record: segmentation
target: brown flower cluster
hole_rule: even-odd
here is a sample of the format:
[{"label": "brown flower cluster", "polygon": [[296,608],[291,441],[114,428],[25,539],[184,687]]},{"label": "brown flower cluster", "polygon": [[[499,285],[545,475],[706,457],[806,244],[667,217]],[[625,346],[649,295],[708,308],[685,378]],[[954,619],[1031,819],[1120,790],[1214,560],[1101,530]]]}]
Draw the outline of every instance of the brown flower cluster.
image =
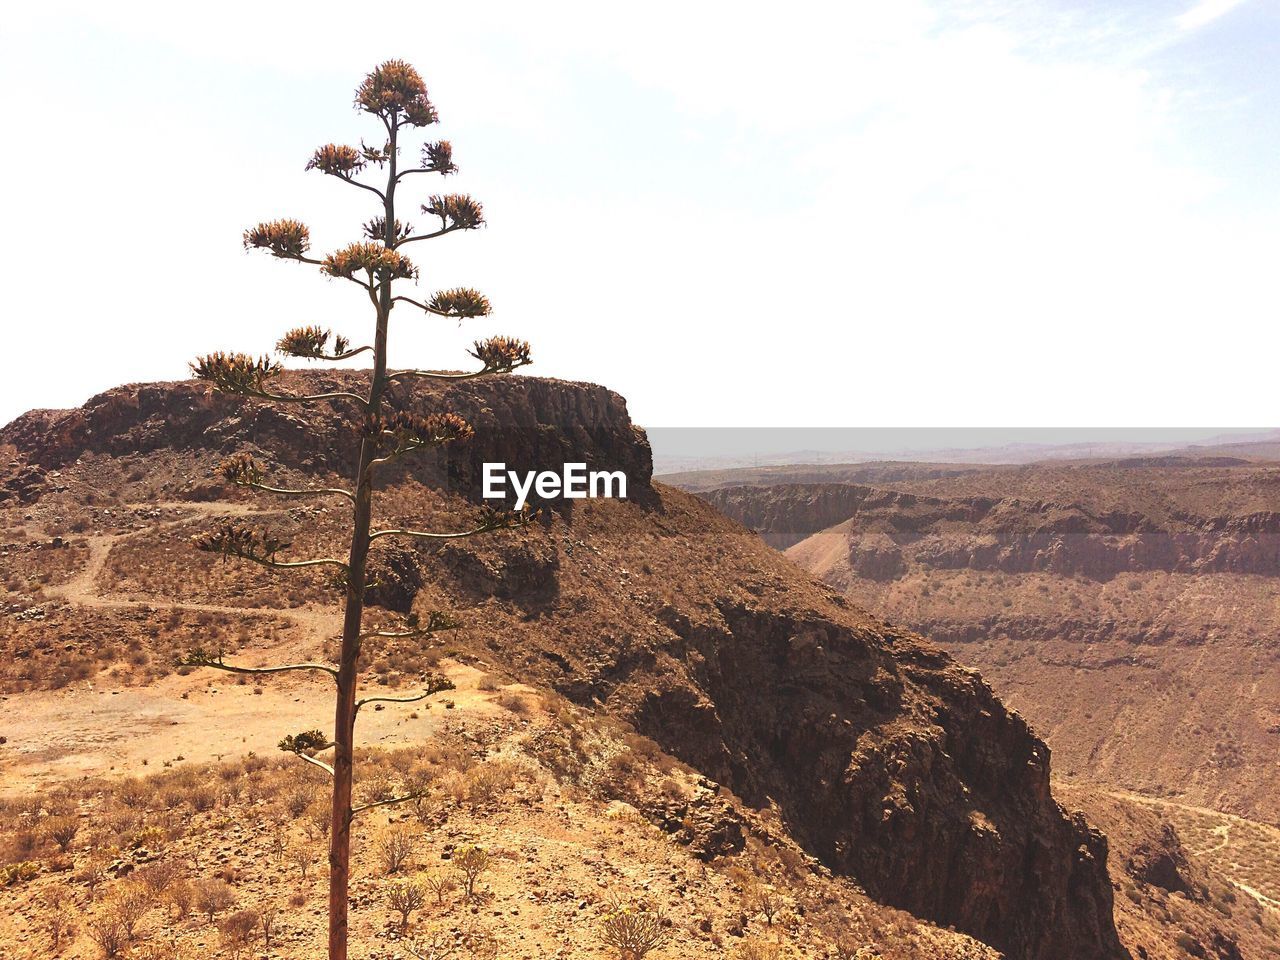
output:
[{"label": "brown flower cluster", "polygon": [[397,449],[409,449],[425,446],[435,446],[449,443],[469,441],[474,435],[474,430],[463,418],[451,412],[435,413],[424,416],[404,411],[381,415],[372,425],[371,432],[395,439]]},{"label": "brown flower cluster", "polygon": [[483,294],[473,289],[465,288],[454,288],[434,293],[427,304],[428,310],[442,316],[461,319],[488,316],[492,310],[489,299]]},{"label": "brown flower cluster", "polygon": [[243,452],[232,455],[226,458],[219,464],[218,473],[228,482],[236,485],[247,486],[261,483],[263,476],[262,470],[256,460],[249,454]]},{"label": "brown flower cluster", "polygon": [[321,268],[324,273],[334,277],[351,278],[356,273],[362,271],[372,274],[385,272],[392,279],[415,278],[418,270],[407,257],[372,241],[352,244],[326,257]]},{"label": "brown flower cluster", "polygon": [[[276,345],[277,351],[288,356],[313,359],[324,359],[338,357],[346,353],[350,346],[348,339],[342,336],[334,336],[330,330],[314,326],[307,326],[289,330],[279,340]],[[328,353],[328,346],[331,336],[333,340],[333,354]]]},{"label": "brown flower cluster", "polygon": [[368,74],[356,92],[355,104],[359,109],[398,122],[397,114],[402,114],[404,121],[413,126],[419,127],[437,122],[438,116],[428,97],[424,81],[412,66],[401,60],[388,60]]},{"label": "brown flower cluster", "polygon": [[447,175],[458,172],[452,158],[452,147],[450,141],[426,142],[422,149],[423,168],[429,171]]},{"label": "brown flower cluster", "polygon": [[[371,241],[384,242],[386,222],[382,215],[371,219],[362,225],[362,230],[365,236]],[[409,237],[412,232],[412,225],[403,223],[396,218],[393,225],[393,242],[398,243]]]},{"label": "brown flower cluster", "polygon": [[279,551],[290,545],[271,536],[234,523],[225,519],[214,529],[195,536],[192,541],[195,548],[202,551],[220,554],[225,558],[233,556],[264,563],[271,563]]},{"label": "brown flower cluster", "polygon": [[505,373],[531,363],[530,344],[526,341],[504,336],[497,336],[481,341],[476,341],[470,354],[483,363],[487,372]]},{"label": "brown flower cluster", "polygon": [[276,221],[260,223],[244,231],[243,244],[246,249],[265,249],[274,256],[284,258],[298,258],[304,255],[310,248],[309,228],[298,220],[282,219]]},{"label": "brown flower cluster", "polygon": [[278,749],[284,752],[312,755],[327,748],[332,745],[327,737],[322,731],[314,729],[296,734],[287,735],[278,742]]},{"label": "brown flower cluster", "polygon": [[216,352],[199,358],[189,366],[196,378],[211,384],[220,391],[236,394],[260,394],[265,392],[268,382],[282,372],[282,365],[266,356],[255,358],[247,354]]},{"label": "brown flower cluster", "polygon": [[359,150],[351,146],[330,143],[318,148],[306,165],[305,170],[318,169],[326,174],[342,177],[349,177],[363,168],[367,162]]},{"label": "brown flower cluster", "polygon": [[421,209],[423,213],[439,217],[445,229],[475,229],[485,223],[482,204],[467,195],[457,194],[431,196]]}]

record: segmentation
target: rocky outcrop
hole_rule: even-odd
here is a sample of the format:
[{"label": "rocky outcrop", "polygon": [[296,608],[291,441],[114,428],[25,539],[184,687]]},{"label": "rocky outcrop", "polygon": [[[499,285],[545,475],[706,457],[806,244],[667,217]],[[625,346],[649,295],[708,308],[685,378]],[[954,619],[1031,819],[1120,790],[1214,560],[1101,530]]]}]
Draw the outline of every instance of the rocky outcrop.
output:
[{"label": "rocky outcrop", "polygon": [[761,534],[766,543],[778,550],[784,550],[816,532],[838,524],[853,516],[872,492],[871,488],[852,484],[834,483],[796,484],[761,487],[748,485],[719,488],[699,494],[723,513]]},{"label": "rocky outcrop", "polygon": [[776,803],[793,835],[834,870],[856,877],[874,896],[916,914],[970,933],[1015,958],[1122,957],[1113,927],[1111,889],[1105,878],[1107,840],[1078,817],[1066,817],[1050,795],[1048,750],[1016,715],[1009,714],[980,679],[915,638],[852,628],[834,619],[803,612],[785,613],[723,601],[714,615],[695,619],[672,607],[659,614],[672,635],[670,656],[681,664],[627,679],[614,693],[643,731],[753,803]]},{"label": "rocky outcrop", "polygon": [[[25,480],[15,482],[18,492],[33,488],[32,471],[58,469],[89,453],[120,457],[159,451],[196,452],[208,458],[244,449],[258,450],[277,466],[311,472],[343,472],[352,468],[358,449],[349,422],[355,413],[339,401],[303,407],[244,400],[212,392],[199,382],[181,382],[123,386],[96,396],[77,410],[32,411],[0,429],[0,445],[9,444],[19,452]],[[645,433],[631,424],[623,397],[600,386],[526,377],[510,377],[446,385],[428,384],[390,391],[389,406],[424,413],[447,410],[463,415],[477,431],[473,441],[398,469],[475,500],[479,497],[483,462],[504,462],[515,471],[559,469],[565,461],[587,462],[589,469],[624,470],[632,498],[648,497],[652,463]],[[360,373],[307,373],[295,371],[285,375],[281,388],[299,393],[360,389],[366,378]]]}]

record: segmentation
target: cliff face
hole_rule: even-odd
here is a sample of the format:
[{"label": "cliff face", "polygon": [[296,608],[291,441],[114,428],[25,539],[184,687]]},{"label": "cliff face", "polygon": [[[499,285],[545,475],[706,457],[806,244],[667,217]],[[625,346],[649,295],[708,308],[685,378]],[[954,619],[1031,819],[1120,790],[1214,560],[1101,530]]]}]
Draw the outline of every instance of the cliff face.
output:
[{"label": "cliff face", "polygon": [[765,542],[776,549],[784,550],[812,534],[841,523],[855,514],[874,491],[870,487],[840,483],[792,483],[766,487],[742,485],[719,488],[699,494],[721,512],[759,533]]},{"label": "cliff face", "polygon": [[1056,771],[1066,778],[1146,793],[1272,822],[1280,815],[1280,769],[1274,764],[1280,728],[1280,653],[1274,641],[1280,626],[1274,591],[1280,572],[1280,464],[1208,457],[994,467],[953,476],[908,478],[883,486],[853,483],[845,492],[828,485],[739,486],[699,494],[776,542],[832,520],[834,506],[850,513],[787,549],[788,557],[862,605],[943,645],[960,660],[977,668],[1007,704],[1025,714],[1054,750]]},{"label": "cliff face", "polygon": [[633,698],[627,708],[643,729],[753,802],[777,804],[793,834],[834,870],[856,877],[878,899],[973,934],[1013,957],[1103,957],[1121,954],[1113,929],[1111,889],[1099,881],[1107,859],[1107,840],[1078,817],[1067,819],[1050,796],[1048,750],[1017,716],[1009,714],[977,675],[958,669],[944,653],[883,626],[852,628],[840,613],[771,609],[758,603],[724,602],[694,618],[668,607],[659,618],[674,634],[669,645],[683,666]]},{"label": "cliff face", "polygon": [[[980,679],[921,639],[870,618],[693,496],[651,481],[645,435],[630,423],[622,398],[599,387],[520,377],[398,396],[395,402],[418,409],[456,409],[478,428],[477,442],[449,458],[405,469],[389,479],[387,506],[399,515],[465,515],[482,462],[501,459],[514,469],[555,468],[566,459],[629,472],[631,501],[580,501],[517,533],[385,553],[387,606],[400,609],[454,608],[467,625],[468,640],[520,675],[628,719],[671,752],[754,804],[774,807],[792,834],[831,869],[855,877],[874,897],[975,935],[1017,960],[1119,960],[1124,954],[1114,930],[1105,838],[1059,808],[1049,791],[1049,751]],[[36,497],[70,498],[66,482],[93,468],[102,476],[122,457],[150,477],[173,477],[174,491],[210,498],[208,480],[182,478],[234,449],[257,449],[272,468],[321,475],[349,464],[353,451],[324,414],[213,398],[185,383],[111,390],[77,411],[29,414],[0,433],[15,454],[10,474],[44,472]],[[228,595],[212,593],[230,574],[213,560],[158,546],[147,559],[154,581],[187,583],[192,602],[225,603]],[[281,514],[274,521],[283,540],[341,541],[341,511]],[[352,382],[354,375],[296,378],[299,386],[328,389]]]},{"label": "cliff face", "polygon": [[1280,576],[1280,511],[1265,510],[1239,515],[1181,513],[1156,519],[1135,511],[1092,512],[1075,503],[980,497],[939,498],[857,485],[825,484],[786,484],[770,487],[737,485],[700,494],[720,510],[760,533],[768,544],[784,550],[817,532],[844,525],[831,533],[845,535],[849,543],[848,563],[858,576],[880,581],[902,575],[912,564],[942,570],[973,569],[1015,574],[1039,572],[1107,581],[1126,572],[1160,571],[1182,573],[1222,572]]},{"label": "cliff face", "polygon": [[[337,402],[310,408],[232,399],[191,381],[123,386],[96,396],[80,408],[63,411],[32,411],[0,429],[0,445],[11,444],[21,456],[11,464],[0,494],[29,500],[37,496],[47,475],[88,454],[122,457],[161,451],[189,455],[201,461],[246,448],[262,452],[275,466],[307,472],[350,472],[359,450],[339,418],[353,416],[352,408]],[[472,499],[479,497],[482,463],[505,462],[511,470],[545,469],[569,461],[586,462],[590,469],[625,470],[637,499],[647,497],[652,469],[647,438],[629,419],[624,398],[600,386],[531,378],[510,378],[391,390],[388,399],[392,407],[424,413],[448,410],[461,414],[476,430],[476,439],[447,453],[417,461],[413,472],[422,479]],[[357,389],[367,378],[355,373],[287,374],[281,387],[299,393]],[[403,469],[389,475],[392,482],[409,474]]]}]

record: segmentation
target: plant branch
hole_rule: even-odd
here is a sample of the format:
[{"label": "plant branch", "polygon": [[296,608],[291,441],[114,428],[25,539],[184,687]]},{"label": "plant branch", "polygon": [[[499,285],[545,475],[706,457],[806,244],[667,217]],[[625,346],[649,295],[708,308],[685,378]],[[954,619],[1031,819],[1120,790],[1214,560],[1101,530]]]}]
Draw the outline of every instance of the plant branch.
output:
[{"label": "plant branch", "polygon": [[401,240],[396,243],[397,248],[409,243],[436,238],[466,228],[458,226],[448,226],[429,233],[410,236]]},{"label": "plant branch", "polygon": [[334,769],[330,764],[300,752],[293,754],[302,760],[314,765],[327,772],[331,777],[335,775]]},{"label": "plant branch", "polygon": [[298,402],[303,403],[337,399],[351,400],[367,410],[368,404],[366,399],[358,395],[347,392],[336,392],[308,395],[295,395],[275,394],[267,391],[254,389],[244,389],[244,395],[257,397],[263,399],[282,402]]},{"label": "plant branch", "polygon": [[313,357],[307,359],[316,359],[330,361],[339,361],[352,358],[362,353],[372,351],[372,346],[367,345],[338,354]]},{"label": "plant branch", "polygon": [[332,174],[339,179],[351,185],[355,186],[373,193],[381,199],[385,205],[386,197],[382,190],[367,184],[361,182],[348,175],[338,174]]},{"label": "plant branch", "polygon": [[497,372],[487,367],[478,371],[459,373],[445,373],[421,370],[408,370],[395,372],[388,375],[388,379],[395,381],[411,379],[421,379],[441,381],[457,381],[473,379]]},{"label": "plant branch", "polygon": [[352,817],[359,813],[379,807],[402,803],[413,800],[417,800],[428,795],[427,791],[419,792],[354,806],[351,810]]},{"label": "plant branch", "polygon": [[238,483],[239,486],[260,490],[266,492],[295,497],[321,495],[340,495],[354,502],[354,494],[347,490],[338,488],[319,488],[297,489],[278,488],[259,483]]},{"label": "plant branch", "polygon": [[419,539],[432,540],[451,540],[464,538],[500,529],[504,529],[509,525],[492,525],[486,524],[470,530],[461,532],[439,533],[406,529],[388,529],[378,530],[370,534],[370,541],[386,536],[405,536]]},{"label": "plant branch", "polygon": [[321,558],[296,561],[279,561],[265,557],[260,557],[237,555],[241,558],[269,568],[284,569],[290,569],[323,566],[335,566],[347,572],[349,566],[343,561],[332,558]]},{"label": "plant branch", "polygon": [[356,704],[357,711],[366,704],[373,703],[410,703],[422,701],[435,694],[454,687],[451,685],[427,690],[419,694],[403,697],[371,697],[358,700]]},{"label": "plant branch", "polygon": [[215,669],[235,674],[254,675],[273,674],[294,671],[317,671],[326,673],[336,680],[338,670],[326,664],[307,662],[265,667],[249,667],[226,663],[220,655],[213,659],[199,650],[179,661],[179,666],[202,667]]}]

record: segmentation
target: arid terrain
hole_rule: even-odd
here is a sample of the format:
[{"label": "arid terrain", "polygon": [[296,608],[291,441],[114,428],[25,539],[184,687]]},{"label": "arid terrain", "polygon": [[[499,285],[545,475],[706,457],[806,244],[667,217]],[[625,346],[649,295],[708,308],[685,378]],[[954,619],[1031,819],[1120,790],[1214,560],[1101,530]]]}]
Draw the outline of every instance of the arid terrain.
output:
[{"label": "arid terrain", "polygon": [[1271,909],[1280,905],[1280,832],[1280,480],[1280,465],[1265,458],[1271,448],[1241,444],[1231,450],[1149,458],[989,467],[903,464],[830,465],[682,476],[684,483],[860,605],[933,640],[982,674],[1010,707],[1024,716],[1053,749],[1054,775],[1102,823],[1115,818],[1116,803],[1134,804],[1176,826],[1186,851],[1230,877],[1242,894]]},{"label": "arid terrain", "polygon": [[[813,577],[695,495],[650,480],[649,446],[619,397],[598,386],[522,378],[395,396],[403,408],[457,410],[478,429],[468,449],[393,472],[380,501],[384,520],[451,530],[475,517],[478,464],[495,459],[521,469],[572,459],[629,472],[631,500],[554,504],[535,525],[451,544],[380,552],[372,619],[449,609],[462,629],[365,649],[369,685],[388,694],[411,692],[435,672],[455,686],[425,702],[364,712],[356,790],[363,803],[426,788],[422,803],[373,808],[358,819],[352,938],[359,957],[618,957],[605,940],[617,903],[660,918],[664,937],[650,957],[1008,958],[1022,960],[1280,956],[1273,834],[1261,825],[1265,779],[1231,781],[1243,819],[1215,819],[1228,806],[1176,783],[1154,792],[1138,766],[1131,782],[1081,774],[1066,748],[1069,782],[1054,797],[1048,748],[997,693],[1032,715],[1000,671],[988,682],[928,641],[864,611],[869,607],[918,629],[883,593],[853,601]],[[330,414],[231,402],[186,383],[119,387],[72,411],[34,411],[0,431],[0,571],[3,575],[0,868],[0,957],[319,957],[324,919],[324,779],[315,768],[274,748],[282,736],[331,723],[330,692],[321,680],[238,678],[176,664],[196,646],[249,665],[331,655],[337,620],[333,589],[319,574],[267,575],[193,551],[190,538],[219,516],[253,520],[305,555],[342,548],[342,505],[223,491],[211,470],[223,455],[248,449],[282,481],[337,483],[353,452]],[[332,386],[357,373],[308,378]],[[993,588],[991,616],[1008,610]]]}]

